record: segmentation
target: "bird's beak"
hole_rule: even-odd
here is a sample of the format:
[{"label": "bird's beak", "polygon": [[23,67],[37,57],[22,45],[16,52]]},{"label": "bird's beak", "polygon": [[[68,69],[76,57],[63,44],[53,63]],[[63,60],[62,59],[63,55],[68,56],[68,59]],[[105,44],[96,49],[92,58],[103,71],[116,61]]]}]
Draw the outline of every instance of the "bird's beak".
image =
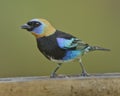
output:
[{"label": "bird's beak", "polygon": [[25,24],[20,27],[23,29],[30,29],[31,27],[27,24]]}]

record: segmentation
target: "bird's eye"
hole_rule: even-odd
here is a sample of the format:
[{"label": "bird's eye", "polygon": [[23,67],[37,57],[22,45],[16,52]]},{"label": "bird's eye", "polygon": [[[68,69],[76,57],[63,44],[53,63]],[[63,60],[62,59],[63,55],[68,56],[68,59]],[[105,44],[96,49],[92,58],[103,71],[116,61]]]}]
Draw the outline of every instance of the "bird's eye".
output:
[{"label": "bird's eye", "polygon": [[41,23],[37,22],[36,21],[35,25],[39,25]]},{"label": "bird's eye", "polygon": [[37,27],[40,25],[40,22],[33,21],[31,22],[26,23],[30,26]]},{"label": "bird's eye", "polygon": [[34,25],[35,27],[36,25],[36,27],[40,25],[40,23],[39,22],[35,22]]}]

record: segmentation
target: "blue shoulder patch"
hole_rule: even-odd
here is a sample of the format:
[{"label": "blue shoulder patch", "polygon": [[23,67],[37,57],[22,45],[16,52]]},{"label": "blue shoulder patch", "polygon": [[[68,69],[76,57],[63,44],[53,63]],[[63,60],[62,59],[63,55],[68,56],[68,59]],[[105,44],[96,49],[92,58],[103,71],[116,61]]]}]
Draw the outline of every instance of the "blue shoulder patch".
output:
[{"label": "blue shoulder patch", "polygon": [[72,48],[77,46],[77,43],[74,44],[73,41],[76,39],[74,38],[69,39],[61,38],[57,38],[57,42],[60,48],[67,49]]}]

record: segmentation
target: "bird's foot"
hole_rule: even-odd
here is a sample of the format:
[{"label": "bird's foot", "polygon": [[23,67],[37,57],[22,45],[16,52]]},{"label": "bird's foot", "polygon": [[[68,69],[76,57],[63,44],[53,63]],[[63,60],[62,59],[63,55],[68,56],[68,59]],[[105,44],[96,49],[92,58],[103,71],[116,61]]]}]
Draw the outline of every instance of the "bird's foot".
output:
[{"label": "bird's foot", "polygon": [[50,75],[50,78],[53,78],[57,77],[57,74],[53,73]]},{"label": "bird's foot", "polygon": [[84,70],[81,74],[81,76],[86,77],[91,75],[89,74],[85,71]]}]

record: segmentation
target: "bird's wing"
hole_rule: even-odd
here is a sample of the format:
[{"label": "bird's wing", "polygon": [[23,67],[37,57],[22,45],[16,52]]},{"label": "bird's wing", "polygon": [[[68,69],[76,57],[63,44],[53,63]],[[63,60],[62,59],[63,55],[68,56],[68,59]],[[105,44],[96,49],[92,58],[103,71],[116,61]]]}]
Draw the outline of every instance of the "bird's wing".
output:
[{"label": "bird's wing", "polygon": [[74,37],[67,39],[69,38],[64,38],[60,37],[55,39],[57,39],[58,46],[63,49],[73,49],[74,48],[80,50],[84,49],[89,45],[83,42],[83,41],[78,39]]}]

